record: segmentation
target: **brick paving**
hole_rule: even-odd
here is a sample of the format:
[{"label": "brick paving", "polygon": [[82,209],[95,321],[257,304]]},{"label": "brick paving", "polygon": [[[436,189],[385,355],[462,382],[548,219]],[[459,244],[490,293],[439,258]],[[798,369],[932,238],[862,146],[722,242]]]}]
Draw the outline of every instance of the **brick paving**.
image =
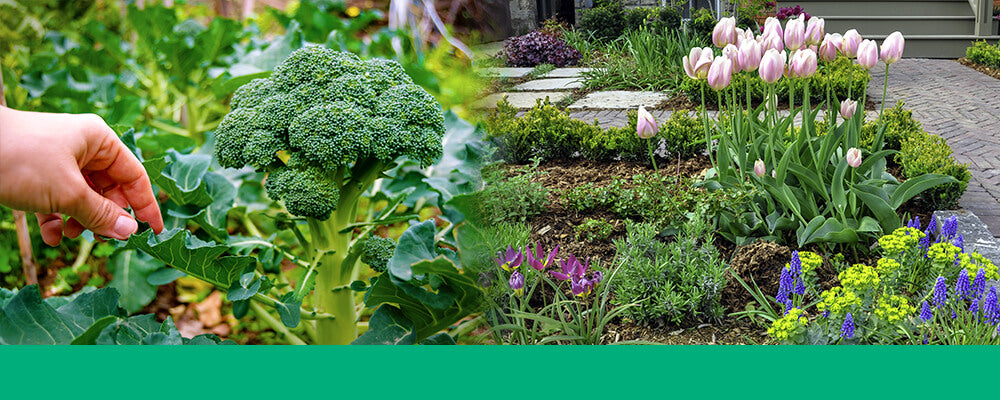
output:
[{"label": "brick paving", "polygon": [[[921,59],[904,59],[892,65],[889,71],[886,107],[893,106],[899,99],[905,103],[905,108],[912,110],[914,118],[921,122],[925,130],[945,138],[954,151],[954,156],[957,161],[968,164],[972,176],[966,192],[960,200],[961,208],[974,212],[987,225],[994,236],[1000,237],[1000,81],[951,60]],[[874,68],[872,72],[872,79],[868,89],[869,98],[879,102],[881,98],[885,69]]]}]

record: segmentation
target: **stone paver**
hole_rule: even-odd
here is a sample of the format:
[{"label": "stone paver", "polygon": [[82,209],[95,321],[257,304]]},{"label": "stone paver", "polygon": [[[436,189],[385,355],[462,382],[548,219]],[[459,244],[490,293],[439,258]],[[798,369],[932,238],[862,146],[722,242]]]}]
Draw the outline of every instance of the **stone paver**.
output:
[{"label": "stone paver", "polygon": [[542,74],[542,78],[567,78],[580,77],[583,72],[590,71],[590,68],[558,68],[543,75]]},{"label": "stone paver", "polygon": [[563,78],[539,79],[533,80],[522,83],[514,87],[514,90],[521,91],[556,91],[578,89],[583,87],[583,82],[579,78],[573,77]]},{"label": "stone paver", "polygon": [[602,91],[588,94],[583,98],[569,105],[567,110],[598,109],[633,109],[642,106],[654,106],[670,98],[670,94],[665,92],[610,91]]},{"label": "stone paver", "polygon": [[[994,236],[1000,237],[1000,81],[950,60],[916,59],[904,59],[892,65],[889,70],[886,106],[892,106],[899,100],[904,101],[907,109],[913,110],[913,115],[927,131],[945,138],[954,151],[954,157],[959,162],[968,164],[972,176],[966,192],[960,200],[961,208],[974,212],[987,225]],[[884,69],[874,68],[868,91],[869,98],[878,101],[882,98]]]},{"label": "stone paver", "polygon": [[521,78],[527,76],[534,68],[508,68],[492,67],[490,68],[485,68],[480,71],[480,74],[487,77],[508,78]]},{"label": "stone paver", "polygon": [[536,105],[536,100],[541,99],[549,98],[550,102],[556,103],[571,96],[571,92],[511,92],[507,93],[497,93],[489,95],[473,103],[473,107],[480,109],[492,109],[496,108],[496,104],[506,95],[508,101],[514,108],[530,108]]}]

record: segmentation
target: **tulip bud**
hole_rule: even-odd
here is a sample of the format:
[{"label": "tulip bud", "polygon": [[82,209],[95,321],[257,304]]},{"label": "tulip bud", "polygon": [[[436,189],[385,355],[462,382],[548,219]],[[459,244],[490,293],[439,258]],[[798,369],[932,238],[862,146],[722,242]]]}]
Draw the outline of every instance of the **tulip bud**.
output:
[{"label": "tulip bud", "polygon": [[824,37],[824,32],[825,22],[823,18],[817,18],[810,18],[805,33],[805,43],[809,45],[819,45]]},{"label": "tulip bud", "polygon": [[843,36],[843,41],[840,47],[840,51],[849,58],[853,58],[857,56],[858,48],[862,40],[861,36],[856,29],[850,29]]},{"label": "tulip bud", "polygon": [[700,80],[706,78],[710,67],[714,58],[713,50],[710,47],[700,48],[695,47],[690,50],[689,56],[684,56],[682,62],[684,68],[687,75],[693,79]]},{"label": "tulip bud", "polygon": [[738,72],[742,70],[742,64],[740,64],[739,53],[739,49],[733,44],[729,44],[724,47],[722,54],[725,57],[730,59],[734,73]]},{"label": "tulip bud", "polygon": [[744,42],[748,41],[756,41],[755,36],[752,30],[748,29],[744,30],[740,28],[736,28],[737,35],[737,39],[736,43],[737,47],[741,47]]},{"label": "tulip bud", "polygon": [[899,31],[895,31],[886,38],[883,42],[881,50],[881,58],[884,63],[888,65],[893,63],[899,61],[902,55],[904,47],[904,39],[902,35]]},{"label": "tulip bud", "polygon": [[766,167],[764,163],[761,159],[757,159],[755,162],[754,167],[754,172],[757,177],[763,177],[766,172]]},{"label": "tulip bud", "polygon": [[718,57],[713,62],[708,73],[708,83],[711,88],[715,90],[721,90],[727,87],[731,83],[732,69],[732,63],[730,59],[726,57]]},{"label": "tulip bud", "polygon": [[762,52],[761,45],[753,40],[746,40],[740,45],[739,52],[739,63],[743,71],[750,72],[757,70],[761,62]]},{"label": "tulip bud", "polygon": [[772,170],[772,175],[771,173],[772,178],[775,178],[776,180],[776,170]]},{"label": "tulip bud", "polygon": [[784,72],[784,68],[787,57],[783,50],[780,52],[773,49],[769,49],[764,54],[761,61],[758,72],[760,77],[767,83],[774,83],[780,79]]},{"label": "tulip bud", "polygon": [[512,290],[514,290],[517,295],[521,295],[523,292],[524,283],[524,278],[522,274],[515,270],[511,275],[509,281],[509,285]]},{"label": "tulip bud", "polygon": [[729,17],[720,19],[713,30],[712,39],[716,47],[722,48],[729,44],[736,43],[737,38],[735,17]]},{"label": "tulip bud", "polygon": [[796,78],[806,78],[812,76],[816,72],[818,64],[816,53],[810,49],[803,49],[795,52],[790,62],[789,61],[788,73],[789,77]]},{"label": "tulip bud", "polygon": [[862,157],[861,152],[858,148],[851,148],[847,151],[846,158],[847,162],[850,167],[856,168],[861,165],[862,161]]},{"label": "tulip bud", "polygon": [[777,33],[772,33],[770,34],[765,34],[760,37],[758,41],[764,51],[772,49],[776,51],[784,51],[784,42],[781,36]]},{"label": "tulip bud", "polygon": [[871,40],[863,40],[858,47],[857,56],[858,64],[862,66],[866,69],[870,69],[875,66],[879,58],[877,46],[875,42]]},{"label": "tulip bud", "polygon": [[849,99],[845,99],[841,104],[840,109],[840,114],[846,121],[852,118],[856,110],[857,105],[857,101]]},{"label": "tulip bud", "polygon": [[786,47],[790,50],[797,50],[801,48],[805,45],[805,22],[804,15],[800,14],[799,18],[791,19],[786,23],[784,34],[784,40]]},{"label": "tulip bud", "polygon": [[651,114],[647,112],[644,107],[640,107],[638,111],[637,120],[637,134],[640,139],[649,139],[654,137],[658,131],[657,123]]},{"label": "tulip bud", "polygon": [[827,34],[819,48],[818,55],[820,60],[822,60],[826,62],[830,62],[836,59],[838,50],[837,47],[838,41],[843,39],[838,39],[836,35]]}]

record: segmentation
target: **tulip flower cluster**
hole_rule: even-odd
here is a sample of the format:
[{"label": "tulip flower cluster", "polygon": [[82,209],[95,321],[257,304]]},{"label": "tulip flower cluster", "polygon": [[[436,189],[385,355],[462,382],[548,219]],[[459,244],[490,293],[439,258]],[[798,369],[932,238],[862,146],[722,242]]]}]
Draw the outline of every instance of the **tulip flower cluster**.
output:
[{"label": "tulip flower cluster", "polygon": [[591,293],[603,279],[603,273],[599,271],[589,271],[589,259],[582,262],[574,255],[570,254],[564,258],[556,260],[560,246],[556,246],[546,254],[542,251],[540,244],[536,243],[535,249],[527,246],[522,250],[515,249],[510,245],[506,251],[501,251],[494,260],[498,267],[511,273],[507,283],[510,289],[518,296],[523,296],[526,283],[525,275],[518,270],[522,265],[526,265],[539,272],[543,272],[551,266],[559,265],[559,269],[548,271],[549,275],[560,281],[570,281],[570,291],[576,296],[585,297]]}]

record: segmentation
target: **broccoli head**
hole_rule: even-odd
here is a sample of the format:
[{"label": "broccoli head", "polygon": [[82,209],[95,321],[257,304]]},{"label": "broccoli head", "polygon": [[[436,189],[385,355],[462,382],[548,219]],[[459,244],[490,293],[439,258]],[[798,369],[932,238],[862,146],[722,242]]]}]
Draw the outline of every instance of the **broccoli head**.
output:
[{"label": "broccoli head", "polygon": [[388,261],[392,257],[396,247],[396,242],[389,238],[385,238],[377,236],[371,236],[365,243],[361,261],[369,266],[377,272],[386,272]]},{"label": "broccoli head", "polygon": [[291,214],[325,220],[337,208],[342,183],[351,179],[350,172],[356,165],[374,165],[388,168],[398,158],[407,157],[427,166],[441,158],[444,121],[442,108],[429,93],[414,83],[397,62],[383,59],[363,60],[351,53],[337,51],[318,46],[310,46],[295,51],[275,68],[270,78],[253,80],[237,89],[231,101],[232,110],[224,117],[216,132],[215,154],[220,164],[226,167],[238,168],[249,165],[268,174],[266,185],[268,196],[282,201]]}]

